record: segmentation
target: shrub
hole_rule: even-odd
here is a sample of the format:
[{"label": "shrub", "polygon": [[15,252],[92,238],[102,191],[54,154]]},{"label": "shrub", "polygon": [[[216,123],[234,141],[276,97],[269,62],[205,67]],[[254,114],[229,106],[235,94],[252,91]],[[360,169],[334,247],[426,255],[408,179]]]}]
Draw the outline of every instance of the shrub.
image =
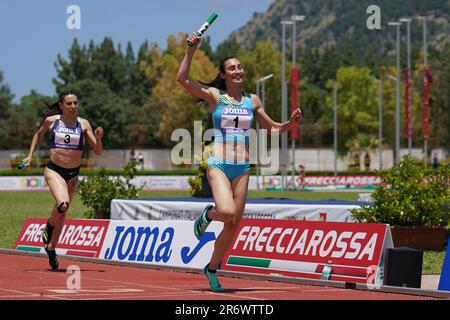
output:
[{"label": "shrub", "polygon": [[379,223],[384,223],[399,226],[422,226],[426,227],[441,226],[447,226],[449,222],[450,206],[450,188],[449,190],[450,167],[449,163],[444,163],[436,169],[430,168],[424,168],[410,157],[406,155],[399,164],[389,169],[377,171],[377,175],[381,178],[382,183],[378,184],[376,189],[373,193],[374,205],[370,206],[365,205],[358,209],[351,210],[352,215],[360,222]]},{"label": "shrub", "polygon": [[129,162],[116,177],[108,175],[106,169],[102,168],[91,175],[80,181],[79,187],[77,192],[79,193],[83,204],[89,208],[89,211],[84,213],[87,218],[96,218],[100,214],[104,214],[108,219],[110,216],[110,204],[112,199],[126,199],[138,197],[138,193],[142,190],[142,187],[136,187],[130,182],[135,176],[137,171],[136,166],[136,162]]},{"label": "shrub", "polygon": [[212,153],[212,146],[206,146],[203,142],[202,146],[203,150],[203,155],[199,165],[199,167],[195,178],[189,177],[188,182],[191,187],[190,193],[194,197],[211,197],[212,193],[208,182],[206,174],[207,168],[207,160],[208,156]]}]

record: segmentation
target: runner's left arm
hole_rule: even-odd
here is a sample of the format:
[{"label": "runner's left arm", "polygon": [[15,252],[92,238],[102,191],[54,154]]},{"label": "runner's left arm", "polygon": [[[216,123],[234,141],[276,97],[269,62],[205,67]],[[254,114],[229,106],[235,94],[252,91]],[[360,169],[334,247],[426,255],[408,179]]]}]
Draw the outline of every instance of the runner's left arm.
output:
[{"label": "runner's left arm", "polygon": [[93,131],[91,126],[88,120],[84,119],[84,123],[85,131],[88,143],[97,155],[101,155],[103,151],[102,137],[103,137],[104,132],[102,128],[100,127],[96,128],[94,132]]}]

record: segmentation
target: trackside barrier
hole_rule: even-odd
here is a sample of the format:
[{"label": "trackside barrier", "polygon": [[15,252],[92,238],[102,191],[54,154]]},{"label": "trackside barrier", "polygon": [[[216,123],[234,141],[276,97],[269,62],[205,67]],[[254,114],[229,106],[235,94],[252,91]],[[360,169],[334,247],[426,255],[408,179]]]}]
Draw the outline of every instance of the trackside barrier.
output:
[{"label": "trackside barrier", "polygon": [[[319,279],[324,265],[330,260],[332,264],[332,273],[329,280],[359,283],[375,283],[377,268],[382,262],[384,249],[393,246],[389,225],[373,224],[256,219],[242,219],[236,236],[224,259],[222,270],[259,274]],[[128,262],[161,266],[201,269],[208,263],[213,251],[213,243],[222,230],[222,223],[213,222],[200,240],[195,239],[192,221],[163,221],[95,220],[67,219],[61,234],[57,251],[57,255],[88,257],[112,261]],[[46,219],[26,219],[15,245],[16,250],[44,253],[41,235],[46,223]]]},{"label": "trackside barrier", "polygon": [[[317,221],[352,222],[356,221],[352,216],[350,210],[361,207],[362,202],[344,201],[338,201],[334,200],[326,201],[312,201],[281,199],[247,199],[244,214],[244,218],[275,219],[283,219]],[[161,199],[113,199],[110,206],[111,220],[195,220],[207,204],[214,203],[212,198],[163,198]]]},{"label": "trackside barrier", "polygon": [[[150,264],[154,265],[200,269],[207,264],[212,253],[214,241],[222,229],[222,224],[217,222],[212,223],[200,241],[196,239],[193,233],[193,221],[124,221],[67,219],[64,226],[58,242],[57,254],[64,256],[92,257],[104,260]],[[45,227],[47,219],[27,219],[24,223],[15,246],[16,250],[44,253],[41,234]]]},{"label": "trackside barrier", "polygon": [[381,224],[348,223],[332,222],[267,220],[255,219],[243,219],[240,225],[232,245],[225,256],[223,269],[228,270],[271,275],[278,275],[316,279],[320,278],[323,268],[330,261],[332,265],[332,272],[329,280],[359,283],[374,284],[381,281],[379,277],[379,268],[383,263],[385,249],[393,247],[389,225]]},{"label": "trackside barrier", "polygon": [[[341,189],[369,188],[373,190],[378,181],[377,176],[338,176],[337,179],[333,176],[306,176],[305,182],[302,186],[306,190]],[[139,187],[143,186],[144,190],[190,190],[190,186],[188,180],[191,176],[187,175],[183,176],[173,175],[175,176],[159,176],[155,175],[151,176],[138,175],[130,182]],[[43,175],[35,175],[33,176],[0,176],[0,191],[15,190],[49,190],[44,179]],[[281,189],[281,176],[261,176],[259,185],[264,185],[264,189],[276,190]],[[257,190],[258,185],[256,176],[250,176],[249,185],[249,190]],[[289,176],[286,183],[292,187],[292,181],[295,181],[296,187],[299,188],[298,181],[298,175],[293,178]],[[86,176],[80,176],[83,180]]]}]

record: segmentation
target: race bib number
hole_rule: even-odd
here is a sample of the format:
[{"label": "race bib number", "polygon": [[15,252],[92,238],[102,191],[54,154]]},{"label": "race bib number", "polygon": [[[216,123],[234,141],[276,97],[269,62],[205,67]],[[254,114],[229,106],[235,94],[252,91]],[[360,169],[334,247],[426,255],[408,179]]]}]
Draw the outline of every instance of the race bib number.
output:
[{"label": "race bib number", "polygon": [[224,129],[234,129],[247,130],[250,128],[251,122],[251,117],[247,115],[226,115],[222,114],[221,119],[221,128]]},{"label": "race bib number", "polygon": [[71,146],[75,147],[78,146],[80,138],[81,137],[77,134],[68,133],[58,132],[57,132],[55,135],[55,143],[59,145],[65,145],[69,147]]}]

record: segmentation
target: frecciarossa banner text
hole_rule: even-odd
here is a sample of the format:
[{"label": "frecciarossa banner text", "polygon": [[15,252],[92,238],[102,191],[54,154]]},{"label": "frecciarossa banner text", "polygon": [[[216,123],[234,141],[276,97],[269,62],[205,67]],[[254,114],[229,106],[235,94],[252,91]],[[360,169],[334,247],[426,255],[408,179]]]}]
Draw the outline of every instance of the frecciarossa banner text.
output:
[{"label": "frecciarossa banner text", "polygon": [[380,263],[382,256],[383,248],[392,247],[392,242],[390,236],[390,229],[387,225],[381,224],[349,223],[331,222],[267,220],[257,219],[243,219],[240,225],[232,245],[226,255],[223,269],[244,272],[303,277],[319,279],[323,268],[330,261],[332,265],[332,276],[329,280],[360,282],[366,283],[367,279]]}]

